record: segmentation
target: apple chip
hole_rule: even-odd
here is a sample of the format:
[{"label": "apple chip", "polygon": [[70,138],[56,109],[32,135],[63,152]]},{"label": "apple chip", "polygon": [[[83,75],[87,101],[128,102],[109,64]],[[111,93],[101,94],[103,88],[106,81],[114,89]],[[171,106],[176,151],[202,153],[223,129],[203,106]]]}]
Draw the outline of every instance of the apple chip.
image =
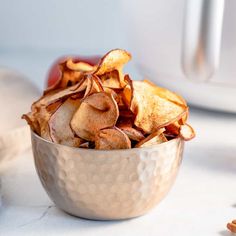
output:
[{"label": "apple chip", "polygon": [[39,123],[37,119],[32,112],[30,112],[26,114],[23,114],[21,118],[26,120],[31,129],[31,130],[40,135],[40,127]]},{"label": "apple chip", "polygon": [[119,112],[117,104],[114,99],[111,95],[104,92],[98,92],[100,93],[95,93],[89,96],[82,101],[80,106],[74,114],[70,124],[72,129],[78,137],[82,138],[89,141],[94,141],[95,136],[98,131],[105,128],[112,127],[115,125],[119,115]]},{"label": "apple chip", "polygon": [[151,85],[142,81],[133,81],[133,97],[131,102],[131,106],[130,108],[132,112],[136,114],[136,117],[134,123],[136,126],[140,128],[147,133],[152,133],[157,130],[179,119],[186,114],[187,107],[178,105],[168,100],[161,97],[157,94],[153,93],[153,89]]},{"label": "apple chip", "polygon": [[133,83],[129,76],[130,75],[125,75],[125,80],[127,83],[123,90],[122,97],[123,95],[123,99],[126,105],[130,108],[131,106],[131,102],[133,98]]},{"label": "apple chip", "polygon": [[153,90],[153,93],[155,93],[159,96],[164,98],[168,100],[178,104],[180,105],[187,106],[186,101],[179,95],[166,89],[155,85],[155,84],[148,80],[144,80],[142,81],[152,86]]},{"label": "apple chip", "polygon": [[102,75],[108,72],[110,72],[116,70],[122,69],[125,63],[126,64],[131,58],[131,56],[127,51],[119,49],[115,49],[110,51],[101,58],[103,59],[101,59],[97,69],[94,73],[97,75]]},{"label": "apple chip", "polygon": [[78,63],[73,62],[73,60],[72,59],[68,59],[66,62],[66,64],[67,68],[73,71],[88,72],[89,72],[93,71],[96,67],[84,62],[76,62]]},{"label": "apple chip", "polygon": [[95,137],[95,149],[111,150],[114,149],[127,149],[131,148],[131,143],[127,135],[119,129],[115,127],[113,128],[103,129],[98,132]]},{"label": "apple chip", "polygon": [[38,111],[33,113],[36,118],[37,118],[40,128],[40,133],[41,137],[50,141],[52,141],[52,139],[50,135],[49,125],[48,123],[52,115],[60,106],[62,102],[60,101],[58,101],[46,107],[44,106],[40,107],[40,109],[36,110]]},{"label": "apple chip", "polygon": [[121,126],[119,127],[131,140],[138,141],[139,141],[145,138],[141,131],[138,130],[132,127],[126,126]]},{"label": "apple chip", "polygon": [[114,89],[118,89],[122,88],[122,85],[121,85],[119,72],[117,70],[113,70],[113,71],[108,72],[100,76],[101,81],[103,86],[109,88]]},{"label": "apple chip", "polygon": [[179,137],[186,141],[192,139],[195,135],[193,128],[187,124],[189,110],[185,101],[181,96],[166,89],[158,86],[147,80],[141,81],[133,81],[128,74],[123,75],[123,66],[131,59],[131,55],[124,50],[118,49],[110,51],[102,57],[98,64],[93,66],[85,62],[74,62],[72,59],[68,58],[59,65],[61,74],[60,79],[52,87],[48,88],[40,99],[32,104],[31,108],[31,112],[22,116],[28,123],[33,131],[42,137],[50,141],[57,143],[80,148],[112,149],[116,149],[136,147],[146,147],[164,142]]},{"label": "apple chip", "polygon": [[134,121],[133,117],[122,117],[120,116],[117,122],[116,127],[120,128],[130,139],[135,141],[139,141],[145,138],[145,137],[141,131],[133,127],[133,121]]},{"label": "apple chip", "polygon": [[180,137],[184,139],[186,141],[193,139],[195,137],[195,133],[193,128],[188,124],[184,124],[186,125],[181,125],[180,128]]},{"label": "apple chip", "polygon": [[176,121],[170,124],[165,127],[167,132],[176,135],[174,136],[178,136],[180,131],[180,125],[178,121]]},{"label": "apple chip", "polygon": [[133,121],[134,121],[133,117],[125,117],[119,116],[119,118],[116,124],[116,125],[118,128],[127,127],[133,127]]},{"label": "apple chip", "polygon": [[127,52],[124,50],[118,49],[114,49],[116,50],[112,50],[105,55],[100,61],[100,62],[97,67],[97,71],[96,69],[94,73],[95,74],[101,78],[104,84],[108,87],[112,86],[112,88],[123,88],[126,84],[124,80],[124,78],[122,70],[124,65],[131,59],[131,55]]},{"label": "apple chip", "polygon": [[57,143],[75,147],[79,147],[82,141],[80,138],[74,136],[74,134],[71,129],[69,124],[75,111],[76,111],[80,104],[80,99],[76,99],[76,100],[68,98],[56,111],[50,118],[48,122],[50,131],[50,134],[52,141]]},{"label": "apple chip", "polygon": [[152,86],[153,88],[153,93],[157,94],[157,95],[174,103],[185,108],[187,107],[187,111],[184,116],[181,117],[182,122],[185,123],[187,121],[188,117],[188,109],[186,101],[179,95],[164,88],[157,86],[148,80],[144,80],[144,82]]},{"label": "apple chip", "polygon": [[33,103],[32,107],[33,109],[39,107],[44,106],[48,106],[59,101],[60,101],[69,97],[85,91],[88,85],[88,81],[87,79],[83,79],[83,80],[76,84],[72,86],[65,89],[61,89],[52,91],[43,96],[37,101]]},{"label": "apple chip", "polygon": [[84,78],[84,74],[83,71],[78,71],[69,69],[66,64],[67,64],[67,60],[59,65],[60,71],[60,77],[55,84],[48,88],[44,91],[44,95],[45,95],[54,90],[59,89],[64,89],[68,87],[72,86],[78,83]]},{"label": "apple chip", "polygon": [[88,77],[87,80],[87,85],[86,90],[84,96],[84,98],[94,93],[104,91],[103,87],[101,83],[97,77],[95,76],[90,76],[92,77]]},{"label": "apple chip", "polygon": [[134,116],[135,116],[133,112],[129,110],[120,110],[120,117],[129,118],[134,118]]},{"label": "apple chip", "polygon": [[88,149],[89,147],[89,142],[83,142],[85,143],[81,143],[79,147],[81,148],[85,148]]},{"label": "apple chip", "polygon": [[163,132],[166,130],[163,128],[160,129],[154,132],[144,139],[140,141],[140,142],[135,145],[135,147],[147,147],[151,146],[165,142],[167,142],[168,141],[165,136]]}]

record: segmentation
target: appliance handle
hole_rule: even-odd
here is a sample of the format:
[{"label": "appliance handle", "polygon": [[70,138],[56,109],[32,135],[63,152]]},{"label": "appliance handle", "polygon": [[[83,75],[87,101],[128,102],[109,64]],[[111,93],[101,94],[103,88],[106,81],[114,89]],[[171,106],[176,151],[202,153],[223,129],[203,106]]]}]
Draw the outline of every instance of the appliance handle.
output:
[{"label": "appliance handle", "polygon": [[184,24],[183,38],[182,43],[182,67],[185,75],[190,79],[205,81],[211,78],[215,72],[218,66],[219,62],[221,41],[224,6],[224,0],[186,0],[186,4]]}]

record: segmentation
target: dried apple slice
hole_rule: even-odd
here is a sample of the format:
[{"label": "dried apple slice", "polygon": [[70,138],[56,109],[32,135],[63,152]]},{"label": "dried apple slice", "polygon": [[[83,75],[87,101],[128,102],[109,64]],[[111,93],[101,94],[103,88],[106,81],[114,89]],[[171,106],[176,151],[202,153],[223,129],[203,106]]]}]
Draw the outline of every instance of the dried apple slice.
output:
[{"label": "dried apple slice", "polygon": [[61,74],[60,78],[55,84],[48,88],[44,91],[44,95],[56,89],[63,89],[67,87],[72,86],[78,83],[86,77],[85,74],[86,73],[91,73],[96,70],[97,66],[91,66],[90,64],[83,62],[74,63],[72,59],[70,58],[60,64],[59,66]]},{"label": "dried apple slice", "polygon": [[138,128],[140,128],[147,133],[152,133],[157,130],[179,119],[185,115],[187,111],[187,107],[178,105],[153,93],[153,89],[152,86],[142,81],[133,81],[133,95],[130,108],[132,112],[136,114],[136,117],[134,123]]},{"label": "dried apple slice", "polygon": [[39,108],[38,109],[35,113],[34,111],[34,116],[36,117],[39,124],[40,129],[40,133],[41,137],[47,140],[52,141],[52,139],[50,135],[49,125],[48,122],[50,119],[52,115],[58,108],[61,104],[62,102],[60,101],[58,101],[53,104],[51,104],[47,107],[43,106]]},{"label": "dried apple slice", "polygon": [[73,71],[88,72],[89,72],[93,71],[96,67],[84,62],[76,62],[78,63],[73,62],[73,60],[72,59],[68,59],[66,62],[66,64],[67,68]]},{"label": "dried apple slice", "polygon": [[103,59],[101,59],[97,69],[94,73],[97,75],[102,75],[108,72],[112,72],[111,71],[120,69],[131,59],[131,55],[126,51],[121,49],[115,49],[110,51],[101,58]]},{"label": "dried apple slice", "polygon": [[95,137],[95,149],[109,150],[116,149],[127,149],[131,148],[131,143],[127,135],[119,129],[115,127],[113,128],[103,129],[98,132]]},{"label": "dried apple slice", "polygon": [[40,127],[37,119],[32,112],[30,112],[26,114],[23,114],[21,118],[26,120],[32,131],[33,131],[39,135],[40,135]]},{"label": "dried apple slice", "polygon": [[122,94],[123,98],[124,101],[126,105],[130,108],[132,99],[133,99],[133,83],[129,76],[130,75],[125,75],[124,79],[126,82],[127,83],[123,90]]},{"label": "dried apple slice", "polygon": [[133,112],[129,110],[120,110],[120,117],[127,118],[132,118],[132,120],[135,116]]},{"label": "dried apple slice", "polygon": [[[112,75],[113,78],[108,80],[107,84],[111,87],[111,83],[113,87],[119,88],[123,88],[126,84],[124,80],[123,72],[122,71],[123,67],[131,58],[131,56],[127,51],[119,49],[114,49],[116,50],[112,50],[105,55],[100,61],[97,68],[94,73],[95,74],[101,78],[102,78],[102,76],[108,73],[110,73],[107,78]],[[105,83],[105,81],[103,78],[103,83]],[[114,80],[114,76],[116,76],[115,78]]]},{"label": "dried apple slice", "polygon": [[145,138],[141,131],[138,130],[132,127],[126,126],[120,126],[119,128],[132,140],[139,141]]},{"label": "dried apple slice", "polygon": [[118,98],[119,100],[118,95],[113,89],[106,87],[102,87],[104,88],[104,92],[105,92],[112,95],[115,100],[117,101]]},{"label": "dried apple slice", "polygon": [[33,131],[42,137],[50,141],[52,141],[49,133],[48,121],[53,113],[54,113],[56,109],[60,106],[61,102],[57,102],[47,107],[43,106],[42,107],[40,106],[32,105],[32,107],[31,112],[28,113],[23,115],[22,118],[26,120],[30,126]]},{"label": "dried apple slice", "polygon": [[35,109],[37,109],[43,106],[47,106],[46,107],[57,102],[79,93],[84,92],[88,85],[88,81],[87,79],[83,79],[81,82],[65,89],[58,90],[52,91],[45,95],[41,97],[38,101],[34,102],[32,106],[32,110]]},{"label": "dried apple slice", "polygon": [[181,105],[187,106],[186,101],[179,95],[169,90],[162,87],[160,87],[151,82],[152,81],[146,80],[144,80],[142,81],[152,86],[153,90],[154,93],[159,94],[157,95],[166,99],[175,103],[177,103]]},{"label": "dried apple slice", "polygon": [[94,93],[104,91],[103,87],[101,83],[97,77],[93,75],[92,76],[87,78],[87,86],[84,96],[84,98]]},{"label": "dried apple slice", "polygon": [[113,89],[106,87],[104,87],[104,91],[112,95],[116,101],[120,111],[121,110],[127,109],[127,107],[123,100],[122,91],[121,91],[118,89]]},{"label": "dried apple slice", "polygon": [[176,121],[170,124],[165,127],[168,133],[178,136],[180,131],[180,125],[178,121]]},{"label": "dried apple slice", "polygon": [[127,127],[133,127],[133,121],[134,121],[133,117],[123,117],[119,116],[118,120],[116,124],[116,125],[118,128]]},{"label": "dried apple slice", "polygon": [[89,147],[89,142],[83,142],[85,143],[81,143],[79,146],[80,148],[84,148],[88,149]]},{"label": "dried apple slice", "polygon": [[115,125],[119,115],[119,112],[117,104],[113,97],[111,95],[104,92],[98,92],[100,93],[95,93],[87,97],[82,101],[80,106],[77,110],[72,118],[70,125],[72,129],[75,133],[79,137],[89,141],[94,141],[96,133],[101,129],[111,127]]},{"label": "dried apple slice", "polygon": [[116,127],[120,128],[131,140],[139,141],[145,138],[145,137],[141,131],[133,127],[133,121],[134,121],[133,117],[122,117],[120,116],[117,122]]},{"label": "dried apple slice", "polygon": [[168,141],[165,136],[163,132],[166,130],[163,128],[162,128],[160,129],[155,132],[154,132],[144,139],[140,141],[140,142],[135,145],[135,147],[147,147],[151,146],[165,142],[167,142]]},{"label": "dried apple slice", "polygon": [[71,129],[69,124],[75,111],[76,111],[80,104],[80,99],[76,99],[76,100],[68,98],[56,111],[50,118],[48,122],[50,131],[50,135],[52,139],[53,142],[70,146],[75,147],[79,147],[82,141],[80,138],[74,136],[74,134]]},{"label": "dried apple slice", "polygon": [[42,117],[39,119],[40,127],[40,136],[45,139],[49,141],[52,141],[52,137],[51,139],[48,123],[48,120],[44,120]]},{"label": "dried apple slice", "polygon": [[[157,94],[157,95],[174,103],[185,108],[187,107],[187,104],[183,97],[180,96],[180,95],[173,92],[169,90],[162,87],[157,86],[153,83],[148,80],[144,80],[142,81],[152,86],[153,90],[153,93]],[[186,113],[182,118],[181,116],[181,120],[184,124],[187,121],[188,117],[188,109]]]},{"label": "dried apple slice", "polygon": [[118,72],[118,70],[114,70],[109,72],[108,72],[100,76],[101,81],[103,86],[108,88],[115,89],[121,89],[122,87],[120,80],[119,70]]},{"label": "dried apple slice", "polygon": [[59,65],[60,71],[61,76],[60,77],[55,84],[48,88],[44,91],[44,95],[45,95],[54,90],[59,89],[64,89],[68,87],[72,86],[78,83],[85,78],[83,71],[79,71],[73,70],[68,69],[67,64],[67,60]]},{"label": "dried apple slice", "polygon": [[180,137],[184,139],[186,141],[188,141],[194,138],[195,137],[195,133],[193,128],[188,124],[184,124],[186,125],[181,125],[180,128]]}]

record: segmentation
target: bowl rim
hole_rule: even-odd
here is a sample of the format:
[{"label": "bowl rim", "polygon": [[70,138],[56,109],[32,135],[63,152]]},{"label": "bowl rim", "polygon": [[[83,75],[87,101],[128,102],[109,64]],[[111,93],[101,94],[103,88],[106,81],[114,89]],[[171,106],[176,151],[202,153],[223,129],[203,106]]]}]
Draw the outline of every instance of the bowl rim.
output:
[{"label": "bowl rim", "polygon": [[163,143],[158,144],[148,147],[142,147],[126,149],[114,149],[110,150],[90,149],[75,147],[73,147],[62,144],[55,143],[51,141],[47,140],[43,138],[37,134],[31,129],[30,128],[31,133],[31,137],[33,136],[34,138],[39,139],[39,140],[48,144],[56,146],[62,148],[67,148],[71,150],[75,150],[85,152],[104,152],[108,153],[119,152],[134,152],[143,150],[146,151],[154,148],[157,149],[160,147],[167,146],[171,143],[181,141],[179,142],[184,142],[184,140],[182,138],[178,137]]}]

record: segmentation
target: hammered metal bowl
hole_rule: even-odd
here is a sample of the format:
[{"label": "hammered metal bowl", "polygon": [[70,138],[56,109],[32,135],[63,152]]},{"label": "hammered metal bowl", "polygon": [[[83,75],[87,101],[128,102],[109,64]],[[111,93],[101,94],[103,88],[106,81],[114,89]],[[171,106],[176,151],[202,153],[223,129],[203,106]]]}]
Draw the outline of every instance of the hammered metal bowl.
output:
[{"label": "hammered metal bowl", "polygon": [[163,199],[171,187],[176,177],[182,158],[184,141],[178,138],[152,147],[105,151],[101,150],[74,148],[49,142],[40,137],[32,132],[32,144],[35,164],[38,174],[43,186],[52,200],[59,208],[72,215],[88,219],[105,220],[125,219],[139,216],[144,214],[151,209]]}]

